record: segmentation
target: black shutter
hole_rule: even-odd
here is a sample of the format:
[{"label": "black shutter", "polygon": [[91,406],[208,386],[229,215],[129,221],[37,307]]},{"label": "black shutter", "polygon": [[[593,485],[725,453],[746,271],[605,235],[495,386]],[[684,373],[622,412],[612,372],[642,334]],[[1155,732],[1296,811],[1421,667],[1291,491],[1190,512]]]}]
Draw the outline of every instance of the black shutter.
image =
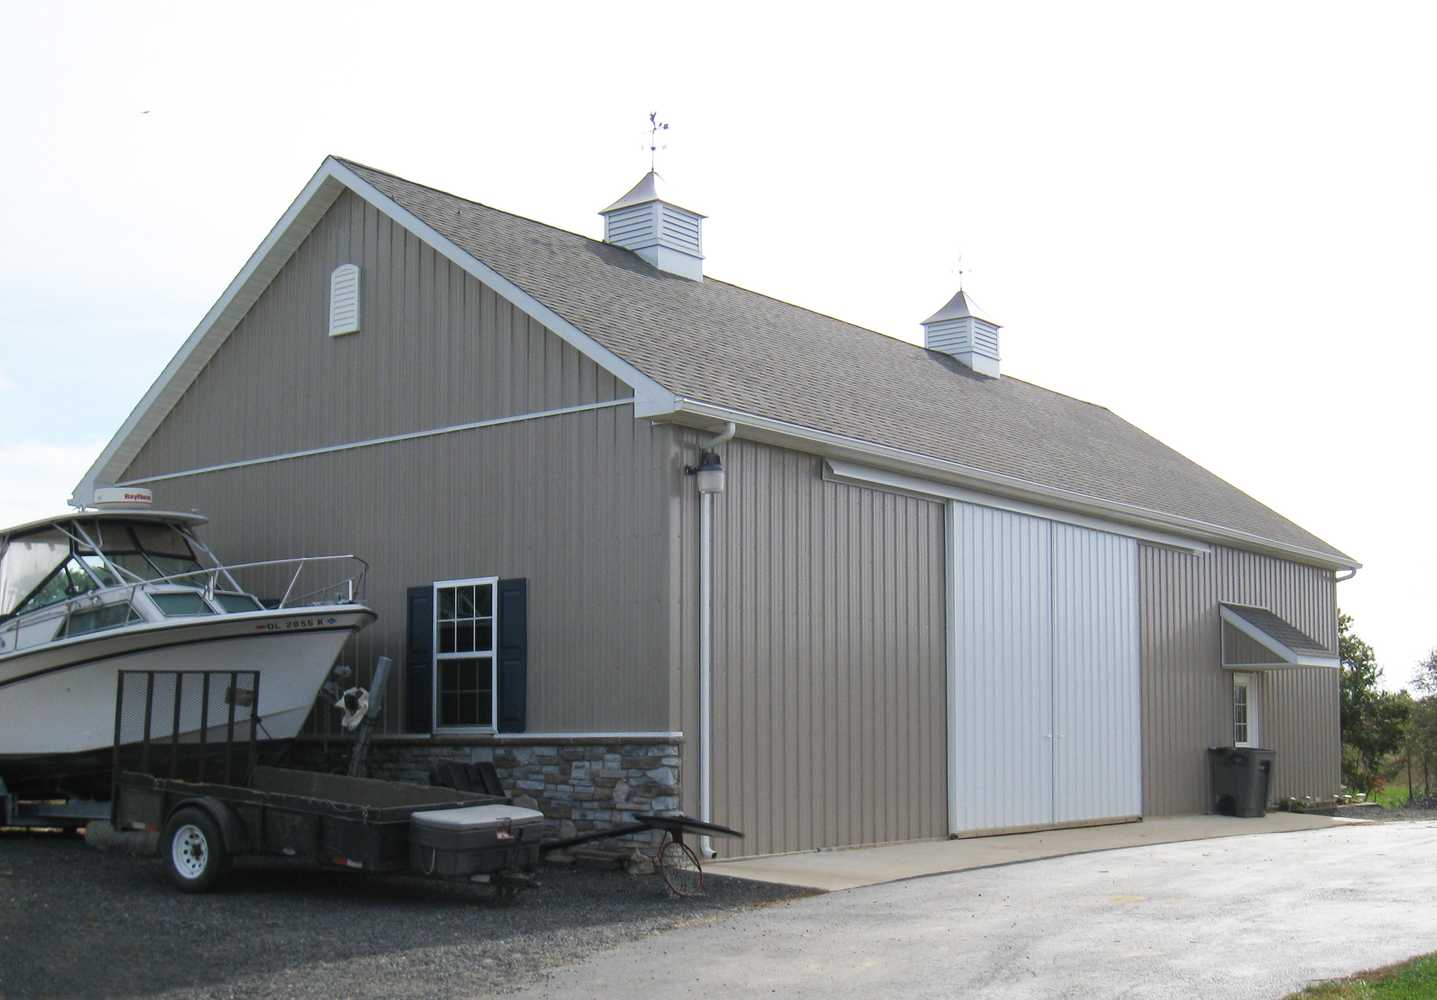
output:
[{"label": "black shutter", "polygon": [[410,587],[407,596],[408,622],[405,660],[406,720],[406,731],[410,733],[427,733],[432,730],[433,632],[434,624],[433,585]]},{"label": "black shutter", "polygon": [[523,733],[526,727],[527,707],[527,579],[511,579],[499,581],[498,703],[499,707],[498,731],[503,732]]}]

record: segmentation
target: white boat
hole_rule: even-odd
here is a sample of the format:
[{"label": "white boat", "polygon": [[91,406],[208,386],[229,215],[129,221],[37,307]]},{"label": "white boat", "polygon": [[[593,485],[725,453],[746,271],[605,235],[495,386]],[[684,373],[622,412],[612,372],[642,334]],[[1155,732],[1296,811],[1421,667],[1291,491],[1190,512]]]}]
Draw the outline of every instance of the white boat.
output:
[{"label": "white boat", "polygon": [[[264,742],[283,745],[297,735],[347,639],[375,619],[375,613],[359,602],[368,565],[353,555],[307,557],[225,565],[202,543],[195,529],[206,520],[201,515],[129,508],[77,511],[0,532],[0,777],[12,795],[101,797],[108,785],[116,731],[116,690],[120,671],[258,671],[258,731]],[[212,735],[227,717],[228,702],[242,698],[217,684],[202,708],[198,690],[186,697],[177,742],[198,745],[202,726]],[[150,719],[151,738],[171,737],[176,719]],[[126,733],[139,724],[127,719]]]}]

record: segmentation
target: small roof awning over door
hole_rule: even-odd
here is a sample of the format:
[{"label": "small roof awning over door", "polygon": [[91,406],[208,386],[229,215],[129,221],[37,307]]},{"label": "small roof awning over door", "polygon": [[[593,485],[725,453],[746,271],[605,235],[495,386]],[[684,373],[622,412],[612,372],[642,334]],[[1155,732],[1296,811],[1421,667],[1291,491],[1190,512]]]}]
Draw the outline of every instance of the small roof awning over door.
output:
[{"label": "small roof awning over door", "polygon": [[1301,667],[1340,668],[1340,661],[1336,654],[1285,620],[1267,609],[1227,603],[1222,603],[1220,608],[1223,625],[1222,646],[1223,666],[1228,668],[1259,669]]}]

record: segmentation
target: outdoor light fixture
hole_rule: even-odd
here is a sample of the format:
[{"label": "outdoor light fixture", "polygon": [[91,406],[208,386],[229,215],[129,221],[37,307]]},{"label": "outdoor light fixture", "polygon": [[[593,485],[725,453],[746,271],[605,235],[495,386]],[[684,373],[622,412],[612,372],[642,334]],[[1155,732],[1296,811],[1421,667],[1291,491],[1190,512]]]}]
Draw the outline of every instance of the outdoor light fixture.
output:
[{"label": "outdoor light fixture", "polygon": [[690,475],[696,475],[699,493],[703,495],[719,494],[723,492],[725,487],[725,472],[718,454],[710,449],[702,452],[697,466],[688,466],[685,471]]}]

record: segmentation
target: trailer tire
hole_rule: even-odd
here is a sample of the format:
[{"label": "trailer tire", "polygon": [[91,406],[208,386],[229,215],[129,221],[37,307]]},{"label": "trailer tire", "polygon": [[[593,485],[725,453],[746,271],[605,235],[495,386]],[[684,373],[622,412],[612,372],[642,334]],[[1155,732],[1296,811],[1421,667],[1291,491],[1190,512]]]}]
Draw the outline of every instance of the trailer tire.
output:
[{"label": "trailer tire", "polygon": [[222,879],[229,869],[231,860],[219,825],[207,811],[192,807],[176,810],[166,825],[161,845],[167,876],[181,891],[196,893],[209,891]]}]

